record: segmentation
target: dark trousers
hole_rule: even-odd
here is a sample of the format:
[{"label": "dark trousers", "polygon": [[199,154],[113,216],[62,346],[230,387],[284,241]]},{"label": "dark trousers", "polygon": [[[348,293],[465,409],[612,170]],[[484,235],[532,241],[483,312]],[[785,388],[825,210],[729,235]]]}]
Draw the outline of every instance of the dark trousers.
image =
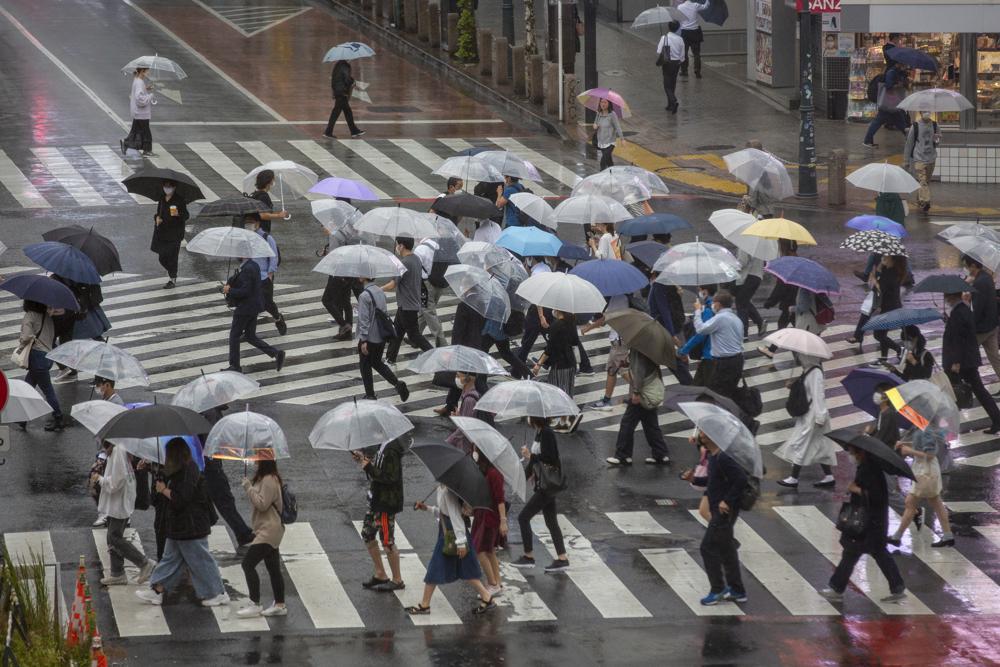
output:
[{"label": "dark trousers", "polygon": [[338,95],[334,97],[334,106],[331,112],[325,131],[326,134],[332,134],[334,126],[342,112],[343,114],[351,135],[358,134],[359,130],[355,124],[353,114],[349,101],[349,96],[345,95]]},{"label": "dark trousers", "polygon": [[902,131],[905,137],[906,133],[905,127],[906,123],[905,112],[897,110],[888,111],[884,110],[878,110],[876,115],[869,125],[864,140],[865,143],[873,143],[876,132],[884,125],[891,123]]},{"label": "dark trousers", "polygon": [[351,327],[353,320],[353,312],[351,302],[351,281],[346,278],[330,276],[328,280],[322,296],[322,304],[337,324],[342,328]]},{"label": "dark trousers", "polygon": [[274,300],[274,283],[273,279],[264,279],[262,282],[262,290],[264,306],[265,311],[269,314],[276,320],[283,319]]},{"label": "dark trousers", "polygon": [[859,345],[863,341],[865,333],[863,330],[864,325],[871,319],[871,315],[862,313],[859,317],[857,325],[853,337]]},{"label": "dark trousers", "polygon": [[603,148],[599,148],[598,150],[600,154],[600,170],[603,170],[609,167],[613,166],[612,154],[615,146],[613,144]]},{"label": "dark trousers", "polygon": [[228,478],[225,473],[222,462],[206,456],[204,474],[208,495],[220,515],[232,530],[240,546],[253,540],[253,533],[237,509]]},{"label": "dark trousers", "polygon": [[673,373],[677,379],[679,384],[684,385],[690,385],[694,382],[689,370],[689,364],[685,361],[677,359],[676,368],[672,370]]},{"label": "dark trousers", "polygon": [[385,380],[394,386],[398,385],[398,380],[383,359],[383,353],[386,343],[367,343],[367,354],[361,354],[360,341],[358,347],[360,362],[360,370],[365,391],[365,398],[375,398],[373,375],[373,369],[379,373]]},{"label": "dark trousers", "polygon": [[386,357],[391,363],[395,363],[404,333],[409,344],[423,351],[429,350],[434,347],[421,333],[418,321],[418,311],[404,310],[400,308],[397,312],[394,322],[399,335],[389,341]]},{"label": "dark trousers", "polygon": [[51,379],[50,371],[53,362],[46,357],[47,353],[33,348],[29,354],[29,366],[24,380],[31,386],[40,388],[47,402],[52,409],[54,419],[60,419],[62,415],[61,409]]},{"label": "dark trousers", "polygon": [[901,354],[902,349],[898,342],[891,339],[887,330],[878,330],[873,332],[873,336],[880,346],[880,357],[888,357],[888,349],[893,349],[896,354]]},{"label": "dark trousers", "polygon": [[549,531],[557,555],[562,555],[566,553],[562,531],[557,520],[557,512],[555,498],[539,491],[535,491],[521,510],[518,516],[518,522],[525,553],[531,553],[533,549],[533,537],[530,524],[531,519],[541,511],[545,524]]},{"label": "dark trousers", "polygon": [[662,459],[668,457],[668,451],[658,419],[658,413],[656,409],[648,409],[636,404],[628,403],[622,418],[617,438],[615,456],[620,459],[631,458],[634,446],[634,433],[637,425],[641,423],[647,441],[652,451],[653,458]]},{"label": "dark trousers", "polygon": [[742,581],[738,551],[733,529],[738,513],[736,509],[732,508],[729,515],[712,516],[704,535],[700,547],[703,563],[712,593],[720,593],[728,586],[735,593],[744,593],[745,589]]},{"label": "dark trousers", "polygon": [[[1000,410],[992,396],[983,384],[978,368],[963,368],[958,372],[957,377],[968,383],[976,398],[980,403],[989,417],[993,426],[1000,426]],[[949,372],[949,374],[953,379],[956,374]]]},{"label": "dark trousers", "polygon": [[229,337],[229,367],[237,369],[241,368],[240,359],[240,347],[241,337],[245,338],[246,342],[273,358],[277,355],[278,350],[256,336],[257,315],[244,315],[234,314]]},{"label": "dark trousers", "polygon": [[[533,347],[539,336],[544,336],[544,331],[541,325],[536,306],[531,306],[526,313],[524,323],[524,330],[522,334],[521,344],[519,349],[517,355],[522,361],[526,361]],[[546,308],[544,312],[547,320],[551,320],[552,316],[551,312]]]},{"label": "dark trousers", "polygon": [[680,67],[680,73],[685,76],[688,74],[689,62],[693,55],[694,67],[694,72],[696,76],[701,76],[701,55],[702,31],[698,29],[696,30],[685,30],[681,31],[681,35],[684,40],[685,46],[685,58]]},{"label": "dark trousers", "polygon": [[662,66],[663,86],[667,98],[668,108],[673,109],[677,104],[677,100],[675,92],[677,81],[678,73],[681,67],[681,62],[672,60],[667,62]]},{"label": "dark trousers", "polygon": [[180,243],[172,245],[158,253],[158,260],[160,264],[166,271],[171,280],[175,280],[178,272],[178,264]]},{"label": "dark trousers", "polygon": [[129,520],[107,517],[107,525],[106,542],[109,550],[110,576],[124,575],[124,561],[127,560],[140,567],[146,563],[146,557],[129,541],[124,536],[124,530]]},{"label": "dark trousers", "polygon": [[[862,548],[848,548],[844,547],[841,559],[837,565],[834,572],[829,581],[830,588],[841,593],[846,589],[851,575],[859,559],[866,551]],[[904,589],[905,585],[896,563],[885,547],[884,545],[879,550],[869,553],[887,580],[889,585],[890,592],[897,593]]]},{"label": "dark trousers", "polygon": [[712,372],[705,385],[709,389],[729,398],[734,398],[742,374],[744,359],[742,353],[728,357],[714,358],[712,362]]},{"label": "dark trousers", "polygon": [[749,322],[752,321],[757,327],[759,331],[763,325],[763,319],[755,306],[752,302],[753,297],[757,291],[761,283],[761,278],[753,275],[748,275],[743,284],[738,287],[735,296],[736,312],[743,325],[744,331],[744,335],[748,335],[748,330]]},{"label": "dark trousers", "polygon": [[530,377],[530,370],[523,360],[522,360],[511,351],[509,339],[500,340],[496,340],[488,336],[484,336],[483,341],[483,350],[488,353],[493,345],[495,345],[502,359],[510,365],[512,376],[516,379],[526,379]]},{"label": "dark trousers", "polygon": [[260,604],[260,580],[255,567],[263,560],[269,576],[275,603],[284,604],[284,583],[281,571],[281,561],[279,550],[268,544],[258,543],[250,546],[242,561],[241,565],[246,579],[249,599],[255,604]]},{"label": "dark trousers", "polygon": [[125,139],[126,147],[137,148],[144,152],[152,152],[152,138],[149,119],[133,119],[129,134]]}]

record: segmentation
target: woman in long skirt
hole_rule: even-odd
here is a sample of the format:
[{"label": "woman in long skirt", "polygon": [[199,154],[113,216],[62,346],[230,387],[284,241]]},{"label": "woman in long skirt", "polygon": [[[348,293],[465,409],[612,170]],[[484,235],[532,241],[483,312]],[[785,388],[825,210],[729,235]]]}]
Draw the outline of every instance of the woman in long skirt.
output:
[{"label": "woman in long skirt", "polygon": [[[558,387],[572,397],[574,389],[577,366],[574,350],[577,337],[575,318],[572,313],[555,310],[553,312],[555,320],[549,328],[547,345],[532,371],[536,376],[547,362],[549,366],[546,382]],[[574,429],[582,418],[582,413],[574,417],[563,417],[552,429],[558,432],[568,432]]]}]

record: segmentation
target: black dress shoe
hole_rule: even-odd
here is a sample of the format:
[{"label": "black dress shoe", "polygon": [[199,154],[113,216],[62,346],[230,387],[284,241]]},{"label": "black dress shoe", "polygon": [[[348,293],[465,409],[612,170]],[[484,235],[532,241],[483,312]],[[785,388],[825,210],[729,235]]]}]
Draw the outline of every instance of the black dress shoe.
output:
[{"label": "black dress shoe", "polygon": [[275,325],[279,334],[283,336],[287,333],[287,324],[284,317],[280,317],[275,320]]},{"label": "black dress shoe", "polygon": [[406,403],[410,395],[409,390],[405,382],[399,381],[396,387],[402,402]]},{"label": "black dress shoe", "polygon": [[949,539],[943,539],[938,541],[931,544],[932,549],[933,548],[954,547],[955,543],[954,537]]},{"label": "black dress shoe", "polygon": [[276,371],[281,371],[285,361],[286,352],[280,349],[275,356],[275,365]]}]

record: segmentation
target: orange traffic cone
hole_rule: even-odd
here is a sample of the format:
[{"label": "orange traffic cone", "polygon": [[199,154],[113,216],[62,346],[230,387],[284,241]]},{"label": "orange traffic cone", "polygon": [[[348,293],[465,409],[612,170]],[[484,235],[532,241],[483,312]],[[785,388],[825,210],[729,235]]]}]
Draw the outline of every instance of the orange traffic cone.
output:
[{"label": "orange traffic cone", "polygon": [[103,649],[102,639],[99,632],[95,629],[91,644],[91,667],[108,667],[108,661]]},{"label": "orange traffic cone", "polygon": [[85,578],[85,557],[81,554],[75,592],[68,625],[67,626],[67,643],[71,646],[77,646],[86,635],[86,601]]}]

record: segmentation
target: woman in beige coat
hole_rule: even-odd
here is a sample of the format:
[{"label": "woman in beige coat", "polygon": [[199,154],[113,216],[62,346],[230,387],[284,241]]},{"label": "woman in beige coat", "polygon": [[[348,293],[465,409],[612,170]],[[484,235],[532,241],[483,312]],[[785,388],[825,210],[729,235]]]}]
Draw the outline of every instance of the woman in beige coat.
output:
[{"label": "woman in beige coat", "polygon": [[[254,538],[241,564],[247,582],[250,604],[237,611],[237,616],[244,618],[260,616],[283,616],[288,614],[284,599],[284,586],[279,548],[285,530],[281,520],[282,504],[282,481],[275,462],[271,460],[259,460],[253,479],[243,478],[242,484],[252,505],[251,522]],[[260,604],[260,581],[255,567],[263,560],[268,573],[275,602],[265,610]]]}]

